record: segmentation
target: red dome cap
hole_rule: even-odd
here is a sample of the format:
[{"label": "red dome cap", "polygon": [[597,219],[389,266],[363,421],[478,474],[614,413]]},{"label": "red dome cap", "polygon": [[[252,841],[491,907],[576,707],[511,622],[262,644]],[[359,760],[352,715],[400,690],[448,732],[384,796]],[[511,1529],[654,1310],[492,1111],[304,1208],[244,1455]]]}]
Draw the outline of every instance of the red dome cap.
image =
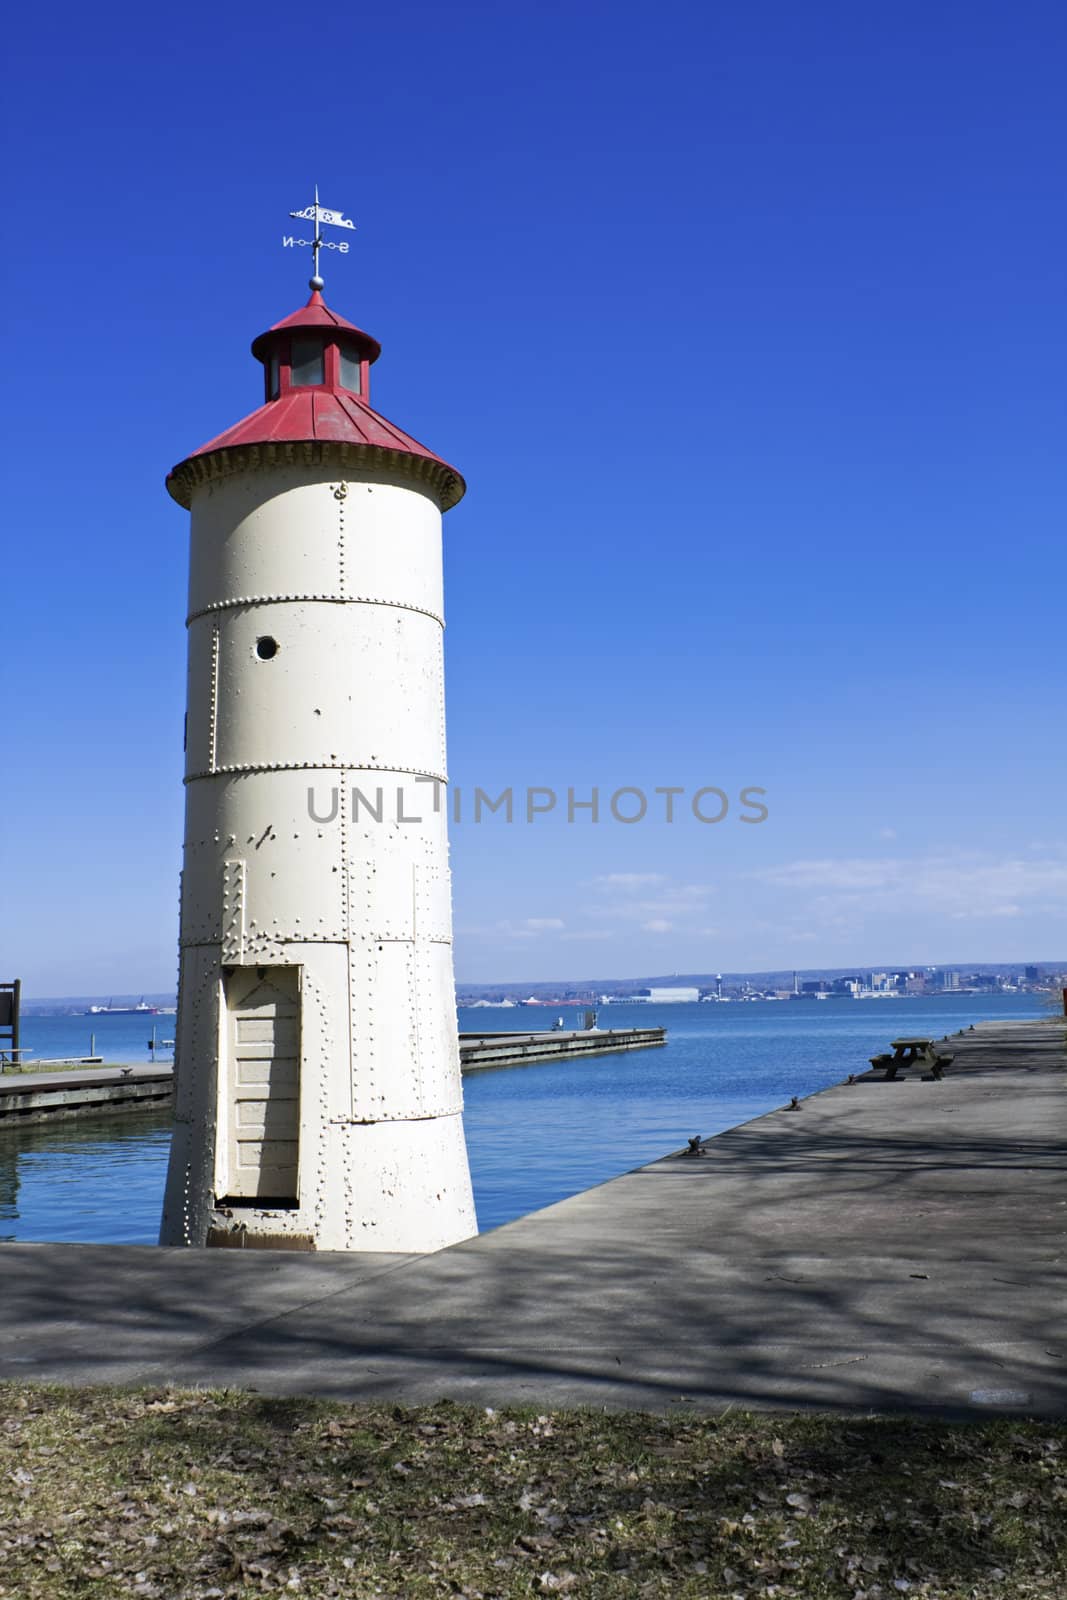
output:
[{"label": "red dome cap", "polygon": [[[413,478],[431,491],[444,511],[459,502],[466,489],[461,475],[440,457],[373,410],[368,403],[369,368],[381,352],[378,341],[329,309],[316,289],[306,305],[256,338],[250,348],[267,370],[267,403],[183,459],[166,478],[167,489],[176,501],[188,510],[195,485],[250,467],[297,462],[391,468]],[[318,381],[293,380],[293,335],[315,348],[315,335],[321,333]],[[360,374],[342,383],[343,373]]]},{"label": "red dome cap", "polygon": [[353,336],[353,342],[358,344],[367,352],[366,359],[370,362],[376,361],[381,352],[381,345],[370,336],[327,307],[320,291],[314,290],[306,305],[277,323],[254,340],[251,346],[252,355],[265,362],[278,342],[272,336],[294,330],[340,330]]}]

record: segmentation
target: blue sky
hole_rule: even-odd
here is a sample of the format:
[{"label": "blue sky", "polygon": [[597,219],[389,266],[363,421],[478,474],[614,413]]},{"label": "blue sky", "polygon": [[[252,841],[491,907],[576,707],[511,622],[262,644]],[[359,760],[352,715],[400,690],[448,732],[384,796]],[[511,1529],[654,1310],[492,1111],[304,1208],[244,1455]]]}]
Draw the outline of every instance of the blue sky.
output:
[{"label": "blue sky", "polygon": [[450,771],[460,788],[595,787],[766,789],[766,823],[661,821],[462,824],[453,829],[457,971],[462,980],[926,961],[1067,960],[1067,827],[1064,823],[1064,108],[1067,14],[1055,3],[746,5],[469,4],[299,11],[267,0],[209,8],[196,0],[177,13],[130,6],[25,8],[9,23],[7,93],[5,500],[0,977],[21,973],[32,994],[154,990],[173,985],[180,848],[186,519],[162,489],[168,467],[259,402],[250,338],[303,301],[308,263],[280,247],[287,211],[308,201],[312,182],[359,225],[348,259],[327,262],[327,299],[383,341],[374,404],[461,468],[470,493],[445,520]]}]

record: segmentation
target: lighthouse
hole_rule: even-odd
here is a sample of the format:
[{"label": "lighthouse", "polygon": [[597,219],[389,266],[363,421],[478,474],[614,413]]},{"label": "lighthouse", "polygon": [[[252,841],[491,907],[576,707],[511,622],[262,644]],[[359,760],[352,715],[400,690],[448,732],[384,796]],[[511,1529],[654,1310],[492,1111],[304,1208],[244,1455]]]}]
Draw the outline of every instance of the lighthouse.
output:
[{"label": "lighthouse", "polygon": [[190,516],[184,859],[180,900],[180,958],[175,1057],[175,1126],[160,1236],[162,1244],[391,1252],[430,1252],[473,1235],[476,1225],[464,1136],[452,957],[443,680],[442,516],[466,490],[457,470],[370,407],[370,373],[381,346],[325,304],[317,265],[322,225],[352,226],[317,205],[313,214],[315,265],[308,302],[255,339],[251,351],[261,366],[264,404],[175,466],[166,487]]}]

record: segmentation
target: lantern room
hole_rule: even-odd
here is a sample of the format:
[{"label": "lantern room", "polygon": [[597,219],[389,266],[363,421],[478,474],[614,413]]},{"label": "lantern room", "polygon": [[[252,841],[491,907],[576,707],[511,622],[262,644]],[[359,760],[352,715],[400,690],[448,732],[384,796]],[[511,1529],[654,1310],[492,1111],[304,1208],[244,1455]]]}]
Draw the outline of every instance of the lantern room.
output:
[{"label": "lantern room", "polygon": [[373,338],[329,309],[316,289],[306,305],[258,337],[252,344],[252,353],[264,366],[266,402],[278,400],[294,390],[314,388],[348,392],[366,401],[369,396],[369,369],[380,353],[380,345]]}]

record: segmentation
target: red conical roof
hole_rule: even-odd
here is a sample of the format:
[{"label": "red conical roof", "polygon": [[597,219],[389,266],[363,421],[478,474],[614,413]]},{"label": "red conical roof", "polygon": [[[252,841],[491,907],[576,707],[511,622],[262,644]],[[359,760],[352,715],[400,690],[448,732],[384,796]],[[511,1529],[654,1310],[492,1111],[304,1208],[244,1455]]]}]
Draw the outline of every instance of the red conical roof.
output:
[{"label": "red conical roof", "polygon": [[[172,470],[166,481],[169,494],[188,510],[195,484],[244,468],[298,460],[399,469],[430,487],[444,510],[456,504],[466,491],[462,476],[443,459],[373,410],[365,398],[343,387],[326,383],[289,388],[189,455]],[[328,308],[317,290],[305,305],[255,339],[251,352],[266,365],[277,354],[286,362],[289,335],[295,330],[324,330],[349,335],[342,343],[357,346],[361,361],[371,364],[382,349],[376,340]]]},{"label": "red conical roof", "polygon": [[295,329],[337,329],[353,334],[365,349],[366,358],[373,363],[381,353],[381,345],[370,336],[329,308],[325,303],[320,291],[314,290],[306,305],[284,318],[254,340],[251,347],[252,354],[258,359],[264,360],[269,356],[273,342],[271,336],[283,331],[288,332]]}]

